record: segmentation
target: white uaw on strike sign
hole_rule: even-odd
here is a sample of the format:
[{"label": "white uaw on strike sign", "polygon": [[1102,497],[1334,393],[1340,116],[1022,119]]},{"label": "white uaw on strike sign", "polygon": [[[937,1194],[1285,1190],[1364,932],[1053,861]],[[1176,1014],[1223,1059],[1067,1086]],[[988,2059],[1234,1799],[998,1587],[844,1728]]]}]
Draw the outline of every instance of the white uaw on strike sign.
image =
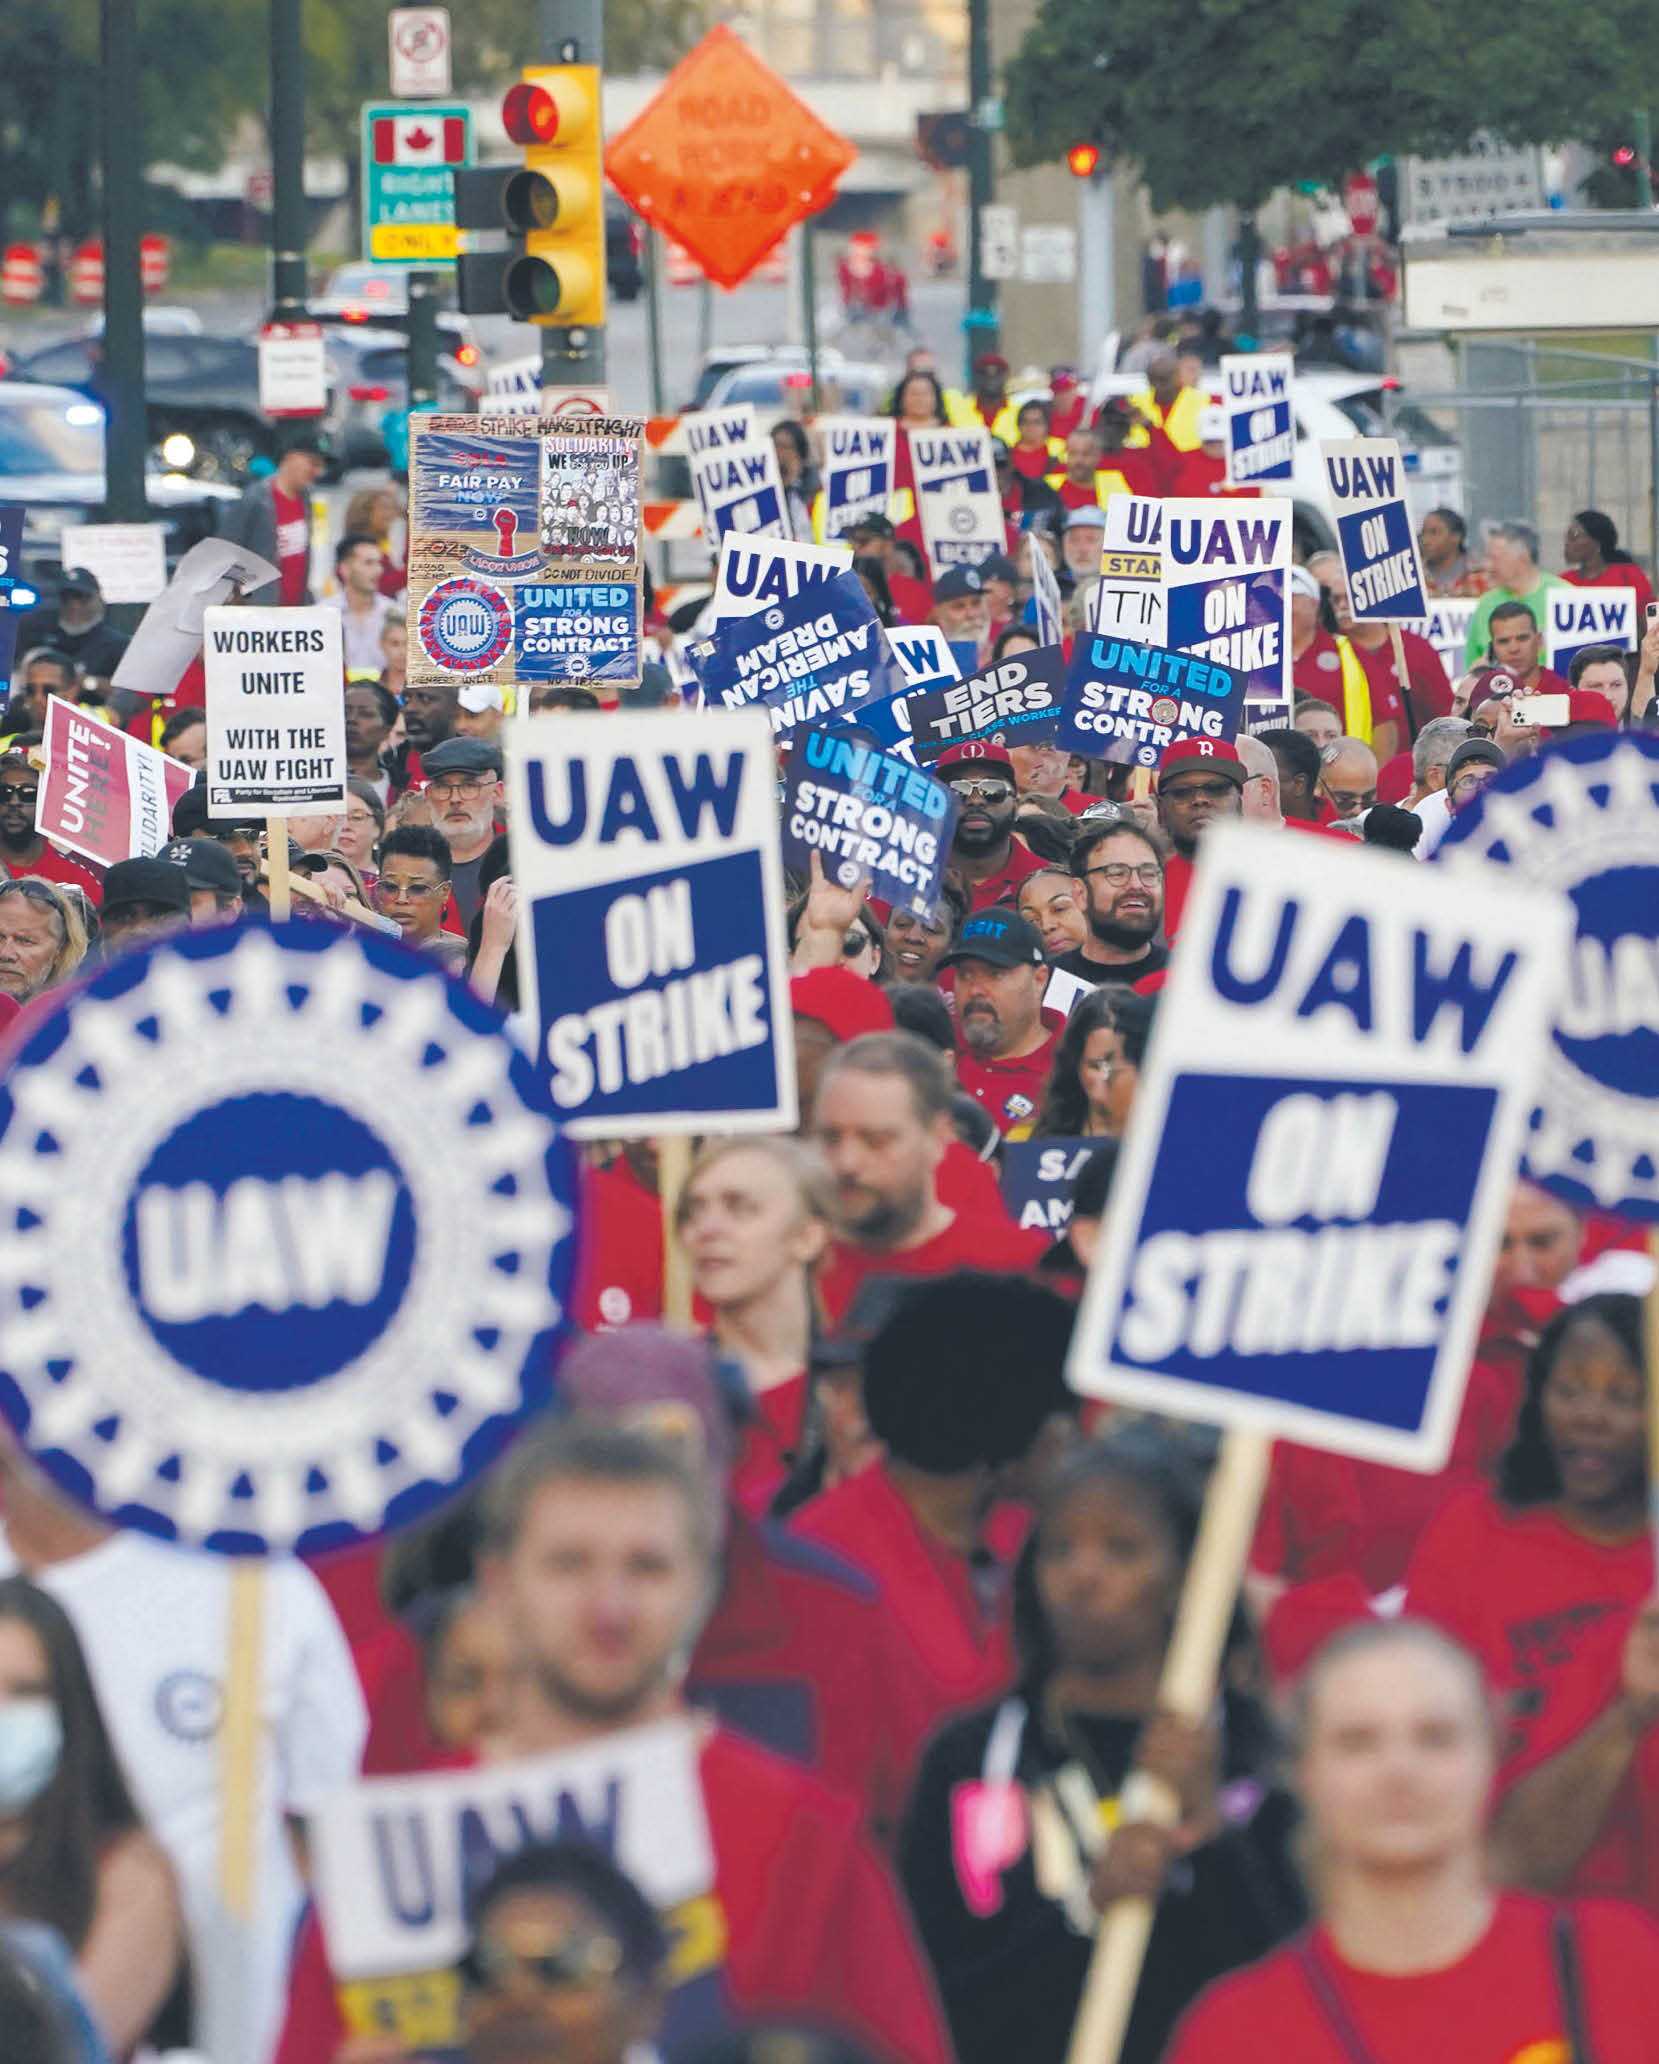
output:
[{"label": "white uaw on strike sign", "polygon": [[5,1264],[0,1273],[0,1407],[31,1453],[64,1489],[120,1523],[233,1554],[328,1549],[402,1523],[457,1490],[547,1398],[573,1261],[574,1169],[531,1068],[490,1010],[429,961],[390,941],[321,924],[198,929],[108,964],[37,1027],[12,1062],[0,1092],[0,1164]]},{"label": "white uaw on strike sign", "polygon": [[344,807],[346,778],[341,612],[327,608],[211,608],[204,612],[204,661],[207,697],[207,781],[210,811],[221,818],[248,812],[324,816]]}]

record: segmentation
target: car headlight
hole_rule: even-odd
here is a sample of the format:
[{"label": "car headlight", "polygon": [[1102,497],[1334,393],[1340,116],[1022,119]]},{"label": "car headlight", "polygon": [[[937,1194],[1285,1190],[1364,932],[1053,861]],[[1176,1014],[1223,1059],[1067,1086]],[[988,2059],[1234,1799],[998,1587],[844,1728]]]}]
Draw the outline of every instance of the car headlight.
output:
[{"label": "car headlight", "polygon": [[162,441],[159,449],[162,461],[169,469],[180,470],[187,468],[196,457],[196,447],[192,439],[180,430],[167,435]]}]

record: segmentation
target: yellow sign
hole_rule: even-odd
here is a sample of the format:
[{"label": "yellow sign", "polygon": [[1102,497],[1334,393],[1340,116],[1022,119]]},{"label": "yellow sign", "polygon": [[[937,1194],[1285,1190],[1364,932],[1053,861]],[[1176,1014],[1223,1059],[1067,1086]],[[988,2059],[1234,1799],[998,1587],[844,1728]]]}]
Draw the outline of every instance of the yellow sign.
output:
[{"label": "yellow sign", "polygon": [[452,221],[432,223],[374,223],[370,231],[370,258],[376,260],[418,260],[453,261],[459,253],[459,232]]}]

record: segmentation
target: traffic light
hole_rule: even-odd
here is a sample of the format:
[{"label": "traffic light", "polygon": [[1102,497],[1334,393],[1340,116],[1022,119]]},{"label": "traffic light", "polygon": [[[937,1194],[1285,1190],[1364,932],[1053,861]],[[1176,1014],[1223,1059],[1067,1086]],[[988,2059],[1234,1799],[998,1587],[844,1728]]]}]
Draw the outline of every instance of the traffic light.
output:
[{"label": "traffic light", "polygon": [[503,314],[542,326],[593,327],[605,322],[606,273],[600,72],[594,65],[530,66],[503,99],[502,118],[509,139],[522,148],[523,165],[459,172],[455,182],[456,219],[461,238],[458,278],[458,306],[468,314]]},{"label": "traffic light", "polygon": [[1638,154],[1635,146],[1627,142],[1622,142],[1613,147],[1610,153],[1611,163],[1622,170],[1632,168],[1637,162]]},{"label": "traffic light", "polygon": [[1100,147],[1091,142],[1079,142],[1068,148],[1066,155],[1066,163],[1073,176],[1081,179],[1091,177],[1098,168],[1101,157]]}]

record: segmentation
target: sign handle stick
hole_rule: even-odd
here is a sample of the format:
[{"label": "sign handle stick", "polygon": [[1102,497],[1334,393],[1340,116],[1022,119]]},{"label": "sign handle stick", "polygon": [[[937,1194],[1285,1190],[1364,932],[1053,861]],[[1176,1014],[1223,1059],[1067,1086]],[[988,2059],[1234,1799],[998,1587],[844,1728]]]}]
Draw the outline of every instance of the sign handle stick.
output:
[{"label": "sign handle stick", "polygon": [[657,1142],[659,1199],[662,1217],[664,1266],[663,1275],[663,1312],[668,1325],[689,1330],[692,1322],[692,1288],[688,1258],[678,1235],[676,1223],[680,1198],[691,1169],[691,1138],[685,1134],[659,1138]]},{"label": "sign handle stick", "polygon": [[1656,1543],[1659,1543],[1659,1224],[1649,1228],[1647,1236],[1647,1251],[1656,1273],[1643,1302],[1643,1340],[1648,1392],[1650,1474],[1649,1481],[1650,1523]]},{"label": "sign handle stick", "polygon": [[1152,773],[1150,767],[1138,766],[1132,770],[1131,797],[1133,801],[1145,801],[1150,797]]},{"label": "sign handle stick", "polygon": [[264,1605],[264,1566],[257,1558],[242,1558],[232,1568],[229,1600],[227,1673],[222,1739],[220,1875],[222,1896],[228,1909],[239,1921],[251,1920],[254,1900],[256,1811],[261,1774],[261,1698]]},{"label": "sign handle stick", "polygon": [[291,915],[291,882],[288,851],[288,821],[286,815],[272,815],[267,818],[266,855],[270,914],[273,922],[287,922]]},{"label": "sign handle stick", "polygon": [[[1404,650],[1400,624],[1395,620],[1390,620],[1387,627],[1389,634],[1397,682],[1403,707],[1410,713],[1410,680]],[[1410,727],[1408,721],[1405,745],[1410,746]]]},{"label": "sign handle stick", "polygon": [[[1204,1719],[1212,1708],[1222,1654],[1260,1510],[1271,1451],[1271,1439],[1263,1432],[1228,1430],[1207,1492],[1201,1523],[1160,1682],[1159,1705],[1195,1723]],[[1067,2064],[1118,2064],[1153,1923],[1153,1901],[1115,1901],[1102,1916],[1067,2055]],[[1173,1826],[1180,1815],[1177,1799],[1160,1783],[1133,1772],[1122,1796],[1122,1820]]]}]

